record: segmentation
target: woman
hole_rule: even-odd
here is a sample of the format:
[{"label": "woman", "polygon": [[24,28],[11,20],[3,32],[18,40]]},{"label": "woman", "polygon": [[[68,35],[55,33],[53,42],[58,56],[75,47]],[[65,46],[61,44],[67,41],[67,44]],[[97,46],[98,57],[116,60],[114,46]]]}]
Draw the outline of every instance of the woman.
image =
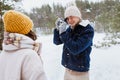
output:
[{"label": "woman", "polygon": [[46,77],[45,73],[43,68],[42,61],[39,55],[40,53],[40,44],[35,42],[35,41],[37,38],[35,34],[32,30],[33,26],[33,23],[31,19],[27,16],[19,12],[12,10],[10,10],[6,12],[3,17],[4,27],[4,36],[3,45],[3,49],[0,55],[0,80],[47,80]]}]

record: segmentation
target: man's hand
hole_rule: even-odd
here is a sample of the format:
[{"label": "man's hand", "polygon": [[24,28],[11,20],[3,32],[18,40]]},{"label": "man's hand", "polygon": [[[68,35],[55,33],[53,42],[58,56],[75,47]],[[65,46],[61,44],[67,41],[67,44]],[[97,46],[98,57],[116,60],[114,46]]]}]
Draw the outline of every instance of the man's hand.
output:
[{"label": "man's hand", "polygon": [[60,24],[59,29],[59,34],[60,34],[66,31],[66,30],[69,26],[66,22],[62,22],[64,23]]},{"label": "man's hand", "polygon": [[59,30],[59,34],[60,34],[66,31],[66,30],[69,26],[63,19],[59,18],[58,18],[55,23],[56,25],[57,30]]},{"label": "man's hand", "polygon": [[60,18],[58,18],[55,23],[57,29],[59,30],[59,26],[65,21]]}]

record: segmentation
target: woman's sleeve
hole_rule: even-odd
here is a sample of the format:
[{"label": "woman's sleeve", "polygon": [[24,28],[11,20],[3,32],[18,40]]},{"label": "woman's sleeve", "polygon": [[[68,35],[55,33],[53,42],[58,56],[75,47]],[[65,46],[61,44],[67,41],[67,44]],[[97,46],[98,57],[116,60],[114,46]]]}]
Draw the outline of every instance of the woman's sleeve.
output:
[{"label": "woman's sleeve", "polygon": [[63,43],[60,38],[59,35],[59,31],[56,29],[54,29],[53,35],[54,33],[53,38],[53,43],[57,45],[62,44]]}]

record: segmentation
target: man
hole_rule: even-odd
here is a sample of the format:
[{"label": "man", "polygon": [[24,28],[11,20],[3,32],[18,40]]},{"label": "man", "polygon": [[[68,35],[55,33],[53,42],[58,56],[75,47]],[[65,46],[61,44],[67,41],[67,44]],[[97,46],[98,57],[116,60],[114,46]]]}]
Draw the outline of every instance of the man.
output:
[{"label": "man", "polygon": [[76,6],[69,6],[65,11],[64,16],[65,20],[57,19],[56,24],[56,28],[54,30],[54,36],[53,40],[54,44],[58,45],[63,43],[64,44],[63,48],[62,61],[62,65],[66,68],[65,71],[64,80],[89,80],[89,75],[90,59],[90,55],[92,48],[91,49],[92,43],[92,42],[94,34],[94,30],[89,23],[89,21],[83,21],[81,15],[80,11],[79,10]]}]

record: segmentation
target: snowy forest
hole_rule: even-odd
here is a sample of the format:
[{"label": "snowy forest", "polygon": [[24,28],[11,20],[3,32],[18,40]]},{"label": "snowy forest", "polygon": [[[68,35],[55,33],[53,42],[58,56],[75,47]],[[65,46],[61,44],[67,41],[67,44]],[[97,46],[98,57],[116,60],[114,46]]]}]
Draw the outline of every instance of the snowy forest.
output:
[{"label": "snowy forest", "polygon": [[[58,17],[64,17],[64,10],[65,10],[67,6],[74,5],[76,5],[80,10],[82,14],[82,18],[85,20],[88,19],[93,27],[95,31],[95,35],[93,41],[92,51],[90,57],[91,57],[90,70],[90,80],[120,80],[120,62],[119,64],[120,58],[120,48],[119,50],[120,44],[120,0],[104,0],[95,2],[91,2],[88,0],[76,0],[73,4],[71,3],[65,6],[64,6],[61,4],[55,4],[53,3],[52,7],[48,4],[43,5],[40,7],[33,7],[30,11],[30,12],[25,11],[22,4],[22,0],[0,0],[0,53],[2,49],[3,32],[4,32],[3,26],[2,17],[5,11],[10,10],[16,10],[24,13],[30,17],[33,20],[34,24],[34,29],[33,29],[36,33],[38,37],[38,39],[37,40],[42,43],[41,57],[43,61],[44,64],[43,64],[48,80],[63,80],[64,76],[64,72],[65,70],[63,66],[61,64],[62,51],[63,45],[61,45],[57,46],[53,44],[53,30],[55,27],[55,22]],[[42,0],[44,1],[46,0]]]},{"label": "snowy forest", "polygon": [[[90,20],[96,32],[101,33],[106,33],[106,35],[103,42],[99,43],[102,45],[93,45],[98,48],[103,46],[107,46],[108,47],[112,44],[120,44],[120,42],[116,41],[116,39],[120,39],[120,23],[119,25],[120,19],[120,0],[105,0],[97,2],[89,2],[89,0],[76,0],[75,3],[80,10],[81,10],[82,16],[83,19],[87,19]],[[0,3],[0,49],[2,49],[1,45],[3,37],[2,38],[3,32],[3,27],[2,16],[3,14],[6,10],[15,9],[25,13],[26,14],[33,20],[34,24],[34,31],[45,34],[51,34],[53,29],[55,26],[55,20],[59,17],[64,17],[64,11],[66,7],[64,7],[60,4],[53,4],[53,7],[50,7],[47,3],[46,5],[42,5],[42,7],[38,8],[39,7],[34,8],[33,7],[29,13],[24,11],[24,10],[20,4],[21,0],[1,0]],[[109,35],[110,34],[112,35]]]}]

